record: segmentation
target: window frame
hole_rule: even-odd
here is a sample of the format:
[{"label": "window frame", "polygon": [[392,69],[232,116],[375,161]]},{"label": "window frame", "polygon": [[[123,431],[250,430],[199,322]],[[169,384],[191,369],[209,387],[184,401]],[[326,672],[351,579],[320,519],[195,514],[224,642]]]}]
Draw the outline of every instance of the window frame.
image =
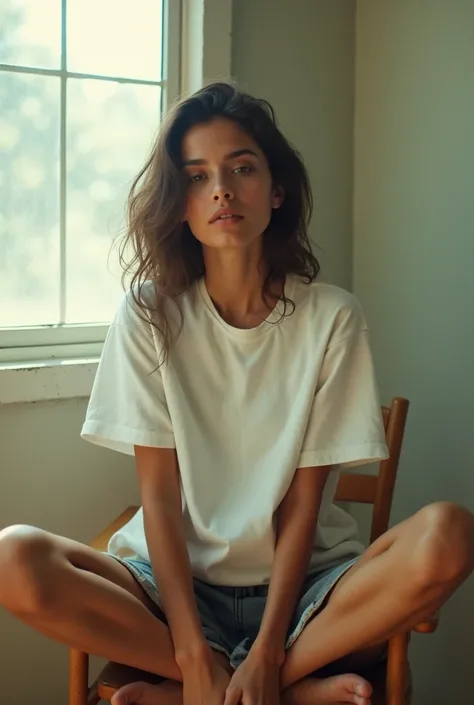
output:
[{"label": "window frame", "polygon": [[[66,172],[66,92],[65,88],[68,78],[92,78],[96,80],[114,80],[120,83],[161,86],[161,107],[162,113],[178,96],[181,89],[182,17],[182,0],[163,0],[163,77],[161,81],[141,80],[66,71],[66,22],[67,0],[61,0],[62,18],[61,55],[61,67],[57,69],[43,69],[0,64],[1,72],[26,73],[59,77],[61,82],[60,113],[60,172],[62,176],[60,183],[60,222],[61,258],[65,258],[65,245],[66,231],[65,222],[66,180],[64,176]],[[110,323],[76,324],[57,323],[51,324],[0,328],[0,364],[59,359],[92,358],[99,357]],[[64,319],[64,310],[66,278],[64,262],[62,261],[60,279],[60,319]]]}]

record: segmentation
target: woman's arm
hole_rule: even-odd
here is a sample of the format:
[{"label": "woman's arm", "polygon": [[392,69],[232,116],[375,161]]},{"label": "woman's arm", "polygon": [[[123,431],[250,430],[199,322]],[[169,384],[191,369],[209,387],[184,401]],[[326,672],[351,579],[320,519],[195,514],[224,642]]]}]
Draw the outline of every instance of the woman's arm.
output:
[{"label": "woman's arm", "polygon": [[203,634],[195,600],[191,568],[183,528],[181,495],[177,457],[174,449],[155,448],[135,446],[135,453],[144,517],[145,534],[152,567],[157,583],[174,644],[176,661],[179,667],[185,662],[211,658],[211,653]]},{"label": "woman's arm", "polygon": [[323,491],[330,471],[330,467],[310,467],[298,469],[287,493],[277,511],[277,539],[275,556],[271,576],[268,597],[260,630],[253,650],[282,663],[284,659],[286,635],[305,578],[314,544],[317,522]]}]

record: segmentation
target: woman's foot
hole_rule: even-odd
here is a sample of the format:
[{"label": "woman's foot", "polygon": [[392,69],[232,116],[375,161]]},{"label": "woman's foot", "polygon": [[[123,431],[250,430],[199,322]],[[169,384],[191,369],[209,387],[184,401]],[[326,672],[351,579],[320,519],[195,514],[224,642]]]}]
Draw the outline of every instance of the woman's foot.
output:
[{"label": "woman's foot", "polygon": [[167,680],[157,685],[153,685],[143,682],[132,683],[122,687],[112,698],[111,705],[182,705],[182,687],[179,683]]},{"label": "woman's foot", "polygon": [[[306,678],[297,683],[285,692],[283,699],[284,705],[371,705],[370,697],[373,689],[367,681],[356,675],[347,674],[324,679]],[[120,689],[112,698],[111,705],[182,705],[182,685],[172,681],[165,681],[157,686],[141,682],[129,684]]]},{"label": "woman's foot", "polygon": [[300,681],[286,691],[283,698],[284,705],[371,705],[372,686],[364,679],[359,676],[351,674],[346,674],[323,679],[308,677]]}]

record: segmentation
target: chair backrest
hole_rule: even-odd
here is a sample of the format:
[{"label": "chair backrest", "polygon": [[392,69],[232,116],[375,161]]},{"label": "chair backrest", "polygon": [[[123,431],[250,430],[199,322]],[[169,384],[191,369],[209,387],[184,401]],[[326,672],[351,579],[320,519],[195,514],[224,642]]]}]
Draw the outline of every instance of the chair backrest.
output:
[{"label": "chair backrest", "polygon": [[370,542],[374,541],[382,534],[387,531],[402,444],[409,405],[409,400],[402,398],[394,398],[390,408],[382,407],[382,414],[389,454],[389,458],[380,463],[378,475],[358,473],[342,473],[339,482],[336,494],[336,501],[358,503],[373,504],[373,509]]}]

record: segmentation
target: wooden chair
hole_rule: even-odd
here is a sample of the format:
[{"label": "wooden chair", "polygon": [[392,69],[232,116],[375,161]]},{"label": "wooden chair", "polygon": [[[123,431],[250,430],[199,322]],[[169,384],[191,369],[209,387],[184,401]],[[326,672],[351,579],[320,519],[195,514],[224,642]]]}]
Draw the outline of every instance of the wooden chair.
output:
[{"label": "wooden chair", "polygon": [[[374,541],[387,530],[409,403],[406,399],[398,398],[393,400],[390,408],[383,407],[382,411],[387,443],[391,457],[381,463],[378,474],[346,473],[341,475],[335,501],[342,502],[373,504],[373,509],[370,542]],[[88,654],[75,650],[70,651],[70,678],[69,705],[97,705],[101,699],[109,700],[119,687],[134,680],[151,680],[157,682],[161,679],[118,664],[109,663],[92,685],[88,685]],[[410,633],[399,633],[389,641],[387,662],[364,674],[374,686],[374,705],[408,705],[411,701],[411,688],[407,652]],[[105,551],[111,536],[134,516],[139,507],[130,507],[90,544],[99,551]],[[423,633],[434,632],[437,626],[437,617],[415,626],[412,631]]]}]

